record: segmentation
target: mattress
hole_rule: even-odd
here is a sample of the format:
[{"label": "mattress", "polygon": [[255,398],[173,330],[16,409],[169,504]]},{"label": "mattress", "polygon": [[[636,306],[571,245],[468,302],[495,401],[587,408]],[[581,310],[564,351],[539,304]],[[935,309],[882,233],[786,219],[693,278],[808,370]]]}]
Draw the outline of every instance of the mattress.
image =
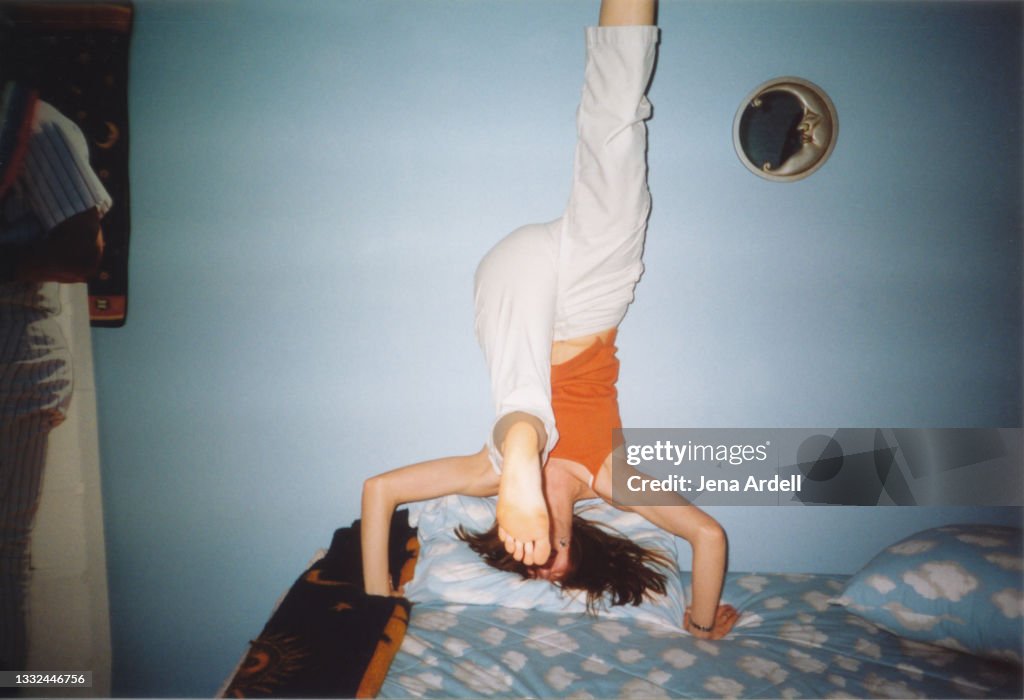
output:
[{"label": "mattress", "polygon": [[796,698],[853,698],[876,697],[925,698],[1022,697],[1021,668],[895,636],[829,602],[843,588],[846,576],[735,573],[728,575],[722,599],[743,612],[739,624],[727,638],[716,642],[704,641],[655,621],[482,605],[462,605],[440,602],[414,605],[407,633],[379,693],[384,698],[540,697],[576,698],[765,697]]}]

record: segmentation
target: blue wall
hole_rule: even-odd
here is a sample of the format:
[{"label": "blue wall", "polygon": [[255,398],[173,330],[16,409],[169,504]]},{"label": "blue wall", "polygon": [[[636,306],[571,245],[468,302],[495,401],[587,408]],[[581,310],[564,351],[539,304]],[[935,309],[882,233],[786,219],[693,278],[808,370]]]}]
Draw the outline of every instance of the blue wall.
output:
[{"label": "blue wall", "polygon": [[[173,2],[139,0],[132,58],[132,198],[131,307],[126,328],[94,332],[107,534],[116,695],[209,696],[230,671],[280,595],[333,530],[358,516],[360,482],[372,473],[416,460],[478,449],[491,420],[485,370],[472,334],[471,283],[475,263],[496,239],[518,224],[556,217],[566,198],[582,57],[582,25],[596,18],[597,1],[463,2],[452,0]],[[654,201],[643,279],[621,334],[621,405],[626,426],[888,427],[1021,425],[1021,12],[1017,3],[663,2],[660,10],[663,39],[652,99],[650,178]],[[721,508],[715,512],[730,532],[733,569],[852,572],[889,541],[930,524],[966,519],[1018,523],[1018,509]],[[825,167],[810,179],[786,186],[759,180],[742,167],[732,149],[731,124],[742,98],[765,79],[795,73],[826,88],[840,113],[839,147]]]}]

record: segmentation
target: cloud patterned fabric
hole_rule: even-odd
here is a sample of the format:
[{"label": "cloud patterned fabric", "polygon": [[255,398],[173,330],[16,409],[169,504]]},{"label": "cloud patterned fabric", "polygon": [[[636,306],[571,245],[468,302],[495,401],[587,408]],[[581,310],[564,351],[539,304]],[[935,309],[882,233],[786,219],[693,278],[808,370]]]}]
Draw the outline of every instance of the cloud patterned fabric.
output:
[{"label": "cloud patterned fabric", "polygon": [[949,525],[926,530],[906,538],[886,548],[850,579],[844,591],[833,602],[901,637],[1020,665],[1024,630],[1024,611],[1022,531],[1018,528],[983,525]]},{"label": "cloud patterned fabric", "polygon": [[[438,602],[414,604],[408,632],[381,689],[381,698],[549,698],[584,700],[599,698],[777,698],[799,700],[806,698],[1021,698],[1022,673],[1010,665],[894,635],[828,601],[843,590],[848,576],[736,572],[728,575],[722,599],[742,612],[740,621],[725,639],[712,642],[646,620],[554,612],[497,605],[469,605]],[[689,574],[682,574],[684,589],[690,584]]]}]

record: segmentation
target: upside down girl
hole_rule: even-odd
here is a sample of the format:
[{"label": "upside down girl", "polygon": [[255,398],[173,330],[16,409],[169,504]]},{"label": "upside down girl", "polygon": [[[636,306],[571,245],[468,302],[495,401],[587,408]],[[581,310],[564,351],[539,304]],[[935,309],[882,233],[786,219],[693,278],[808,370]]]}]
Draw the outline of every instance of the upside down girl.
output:
[{"label": "upside down girl", "polygon": [[[726,565],[726,538],[721,526],[710,516],[675,493],[671,505],[624,505],[613,500],[612,473],[615,429],[621,428],[616,387],[619,366],[615,338],[643,268],[641,259],[650,206],[646,158],[646,122],[652,110],[645,94],[653,72],[659,31],[654,24],[655,0],[602,0],[599,26],[586,29],[587,62],[578,116],[571,196],[564,214],[553,222],[522,226],[497,243],[482,260],[475,275],[475,325],[489,370],[496,420],[485,447],[475,454],[427,461],[377,475],[365,481],[362,499],[362,551],[366,592],[393,596],[386,551],[391,516],[398,505],[452,494],[497,497],[496,524],[486,533],[457,532],[490,565],[586,593],[589,605],[606,596],[612,604],[639,604],[648,592],[664,593],[665,579],[651,566],[662,561],[660,555],[573,514],[576,501],[599,497],[617,507],[636,512],[655,525],[686,540],[692,546],[692,599],[680,624],[696,637],[716,639],[727,634],[739,614],[720,600]],[[616,479],[632,468],[615,459]]]}]

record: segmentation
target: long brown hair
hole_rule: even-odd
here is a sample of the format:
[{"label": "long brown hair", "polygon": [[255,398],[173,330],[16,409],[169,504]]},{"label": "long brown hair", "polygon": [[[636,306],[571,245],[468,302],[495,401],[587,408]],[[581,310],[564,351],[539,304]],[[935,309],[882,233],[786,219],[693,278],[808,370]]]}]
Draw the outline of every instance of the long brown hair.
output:
[{"label": "long brown hair", "polygon": [[[574,513],[572,523],[572,536],[570,544],[570,564],[568,573],[555,584],[566,590],[580,590],[585,592],[588,612],[596,612],[602,599],[606,597],[611,605],[638,605],[645,599],[645,593],[666,594],[666,575],[652,567],[657,566],[672,568],[672,562],[667,554],[640,546],[610,527],[593,522]],[[487,564],[499,570],[518,574],[525,579],[531,578],[531,568],[516,560],[505,549],[504,543],[498,538],[496,522],[488,531],[474,534],[460,525],[455,528],[456,536],[467,543]]]}]

